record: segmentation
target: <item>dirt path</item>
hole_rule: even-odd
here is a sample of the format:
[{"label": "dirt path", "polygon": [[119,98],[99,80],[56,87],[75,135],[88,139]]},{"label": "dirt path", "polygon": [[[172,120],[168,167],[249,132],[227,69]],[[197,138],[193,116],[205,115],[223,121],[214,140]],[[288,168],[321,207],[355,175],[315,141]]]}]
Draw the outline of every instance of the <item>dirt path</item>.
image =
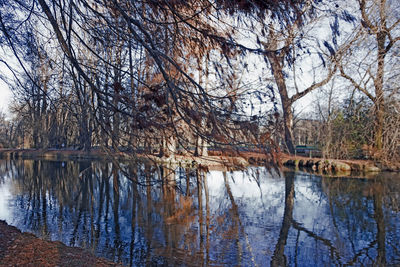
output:
[{"label": "dirt path", "polygon": [[29,233],[23,233],[16,228],[17,227],[10,226],[5,222],[0,220],[0,266],[41,266],[45,267],[50,266],[65,266],[69,267],[78,266],[122,266],[104,259],[96,257],[91,253],[83,249],[74,247],[69,247],[60,242],[45,241]]}]

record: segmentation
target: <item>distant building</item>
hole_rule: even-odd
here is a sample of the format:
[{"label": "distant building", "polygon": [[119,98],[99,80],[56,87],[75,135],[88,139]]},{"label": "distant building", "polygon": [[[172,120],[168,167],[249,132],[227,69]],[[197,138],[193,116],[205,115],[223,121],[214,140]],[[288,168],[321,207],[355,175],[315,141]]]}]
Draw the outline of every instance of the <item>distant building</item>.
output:
[{"label": "distant building", "polygon": [[318,140],[320,140],[319,136],[320,134],[320,129],[322,125],[321,121],[317,120],[309,119],[300,119],[295,122],[293,129],[294,141],[295,145],[318,145]]}]

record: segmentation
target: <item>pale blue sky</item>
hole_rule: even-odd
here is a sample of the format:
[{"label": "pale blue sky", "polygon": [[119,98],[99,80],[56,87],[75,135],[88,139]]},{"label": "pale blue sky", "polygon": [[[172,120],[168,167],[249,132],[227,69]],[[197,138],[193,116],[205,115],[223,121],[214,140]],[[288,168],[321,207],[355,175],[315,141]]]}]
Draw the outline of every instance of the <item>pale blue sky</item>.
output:
[{"label": "pale blue sky", "polygon": [[11,92],[8,87],[4,82],[0,80],[0,111],[5,113],[8,115],[9,115],[8,110],[8,106],[11,100],[12,93]]}]

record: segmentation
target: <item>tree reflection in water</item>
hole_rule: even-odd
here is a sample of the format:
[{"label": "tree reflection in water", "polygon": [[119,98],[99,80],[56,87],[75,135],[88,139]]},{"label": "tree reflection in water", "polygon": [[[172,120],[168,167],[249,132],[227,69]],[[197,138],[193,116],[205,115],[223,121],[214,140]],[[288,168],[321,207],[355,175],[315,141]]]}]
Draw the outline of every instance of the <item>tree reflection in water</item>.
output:
[{"label": "tree reflection in water", "polygon": [[282,224],[279,235],[272,258],[271,262],[271,266],[287,266],[287,261],[285,254],[284,256],[284,251],[286,244],[290,228],[293,222],[293,213],[295,193],[294,186],[294,172],[284,172],[285,182],[285,195],[284,204],[285,202]]},{"label": "tree reflection in water", "polygon": [[395,174],[368,179],[322,178],[313,175],[286,171],[278,175],[263,168],[250,168],[244,172],[211,171],[207,173],[199,169],[172,169],[147,163],[68,162],[26,161],[0,161],[0,188],[10,188],[12,197],[8,201],[9,217],[3,219],[25,231],[30,231],[46,239],[59,240],[69,245],[85,247],[99,255],[131,266],[154,265],[183,265],[194,266],[225,265],[257,266],[342,265],[370,265],[379,266],[400,264],[400,210],[400,177]]}]

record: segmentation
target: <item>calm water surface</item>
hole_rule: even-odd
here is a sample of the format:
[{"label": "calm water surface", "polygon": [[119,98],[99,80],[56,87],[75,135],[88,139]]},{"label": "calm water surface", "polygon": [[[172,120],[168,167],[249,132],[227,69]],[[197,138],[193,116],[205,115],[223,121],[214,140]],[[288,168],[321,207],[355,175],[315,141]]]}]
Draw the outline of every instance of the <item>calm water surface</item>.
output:
[{"label": "calm water surface", "polygon": [[275,173],[260,167],[231,172],[178,169],[174,170],[145,164],[112,163],[95,161],[79,162],[65,162],[21,160],[17,161],[0,161],[0,218],[24,231],[31,232],[45,239],[59,240],[68,245],[88,248],[98,255],[129,266],[157,265],[188,266],[343,266],[400,265],[400,174],[381,174],[375,178],[363,179],[326,178],[304,173],[287,172]]}]

